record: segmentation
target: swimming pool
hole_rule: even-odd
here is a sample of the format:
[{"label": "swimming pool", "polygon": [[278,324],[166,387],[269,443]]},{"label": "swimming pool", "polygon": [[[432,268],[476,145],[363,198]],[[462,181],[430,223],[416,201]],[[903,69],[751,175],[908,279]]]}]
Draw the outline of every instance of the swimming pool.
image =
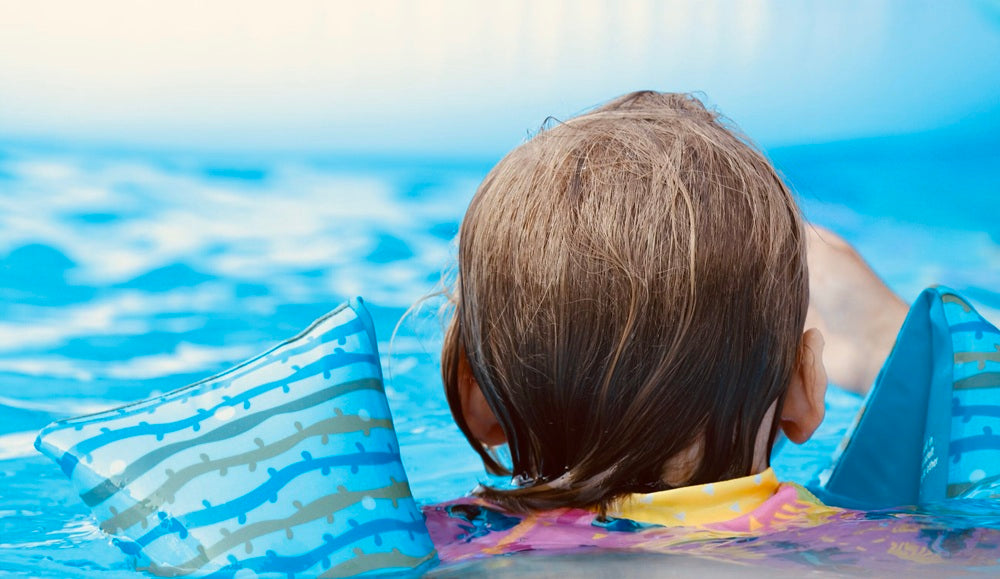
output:
[{"label": "swimming pool", "polygon": [[[483,474],[479,463],[451,421],[439,384],[437,361],[441,327],[434,301],[406,320],[390,342],[397,321],[412,303],[431,292],[453,255],[452,241],[468,199],[492,162],[386,159],[241,158],[95,153],[21,146],[0,147],[0,462],[0,572],[49,577],[135,577],[126,560],[97,529],[72,487],[54,465],[31,448],[36,431],[52,420],[106,408],[190,383],[261,351],[296,332],[346,298],[363,294],[375,318],[389,395],[414,496],[424,504],[464,495]],[[910,301],[924,286],[942,281],[972,299],[988,318],[1000,320],[1000,154],[1000,141],[918,135],[771,150],[770,154],[800,194],[807,216],[854,241],[893,288]],[[776,467],[781,477],[804,482],[823,466],[860,403],[857,397],[834,389],[829,398],[828,419],[815,440],[800,448],[786,447]],[[1000,526],[1000,512],[983,509],[945,513],[960,525]],[[534,563],[556,573],[573,563],[557,558]],[[593,564],[608,569],[619,560],[611,554]]]}]

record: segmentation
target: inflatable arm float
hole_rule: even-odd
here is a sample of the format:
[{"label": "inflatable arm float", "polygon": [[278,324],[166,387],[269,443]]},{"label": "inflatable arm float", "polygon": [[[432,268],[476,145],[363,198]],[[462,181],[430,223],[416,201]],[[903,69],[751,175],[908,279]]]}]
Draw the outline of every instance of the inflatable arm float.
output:
[{"label": "inflatable arm float", "polygon": [[437,557],[421,513],[411,496],[385,394],[372,319],[359,298],[336,308],[293,339],[213,377],[163,395],[96,414],[55,422],[41,431],[34,445],[58,464],[118,547],[135,558],[137,569],[164,576],[302,576],[337,577],[423,570],[435,564]]}]

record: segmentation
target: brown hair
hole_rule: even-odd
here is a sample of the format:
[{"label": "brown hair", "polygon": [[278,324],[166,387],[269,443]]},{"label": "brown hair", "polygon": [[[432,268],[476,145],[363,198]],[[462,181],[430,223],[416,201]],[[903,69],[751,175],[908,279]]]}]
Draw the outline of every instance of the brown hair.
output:
[{"label": "brown hair", "polygon": [[[692,96],[646,92],[632,93],[541,132],[502,159],[479,186],[461,226],[454,315],[446,332],[442,364],[445,389],[454,418],[490,471],[514,475],[517,489],[480,488],[479,495],[517,511],[566,507],[605,507],[622,495],[670,488],[663,476],[665,466],[697,443],[703,451],[682,486],[751,475],[757,433],[770,406],[782,398],[796,363],[808,298],[803,225],[794,199],[763,154]],[[512,472],[497,462],[473,436],[463,418],[458,393],[458,358],[463,355],[509,442]]]}]

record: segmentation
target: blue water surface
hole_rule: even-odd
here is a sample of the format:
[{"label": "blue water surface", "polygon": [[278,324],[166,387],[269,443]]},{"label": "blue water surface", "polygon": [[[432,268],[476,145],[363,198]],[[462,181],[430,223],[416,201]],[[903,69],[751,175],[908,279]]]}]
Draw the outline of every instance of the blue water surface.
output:
[{"label": "blue water surface", "polygon": [[[194,382],[275,345],[350,296],[364,295],[375,318],[391,404],[413,493],[422,504],[464,495],[485,473],[452,421],[440,387],[441,298],[432,298],[403,318],[413,304],[440,289],[440,277],[454,262],[453,240],[466,205],[494,159],[469,160],[182,157],[177,155],[88,153],[24,146],[0,146],[0,572],[46,577],[136,577],[125,558],[98,529],[61,471],[31,447],[36,431],[52,420],[108,408]],[[1000,145],[1000,141],[919,135],[771,150],[770,155],[800,195],[807,216],[853,241],[893,289],[911,301],[924,286],[943,282],[969,297],[987,317],[1000,321]],[[814,440],[803,447],[786,447],[777,466],[781,477],[804,482],[825,465],[861,400],[835,388],[828,398],[828,419]]]}]

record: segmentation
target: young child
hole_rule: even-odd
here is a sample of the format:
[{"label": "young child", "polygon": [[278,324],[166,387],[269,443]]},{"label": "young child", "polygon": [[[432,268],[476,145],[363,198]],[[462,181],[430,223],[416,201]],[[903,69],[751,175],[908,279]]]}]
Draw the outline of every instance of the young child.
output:
[{"label": "young child", "polygon": [[[949,289],[923,292],[909,312],[847,245],[828,232],[805,227],[794,199],[763,155],[690,96],[643,92],[628,95],[543,132],[505,157],[481,184],[461,228],[455,309],[443,351],[443,377],[454,418],[490,471],[511,476],[512,485],[479,487],[474,496],[423,508],[424,521],[409,491],[383,385],[373,321],[359,299],[340,306],[291,340],[215,376],[169,393],[92,415],[60,420],[44,428],[34,444],[68,475],[102,527],[140,568],[161,574],[344,576],[379,571],[425,570],[439,558],[445,562],[515,551],[596,547],[705,555],[775,565],[823,565],[826,570],[897,573],[910,563],[937,565],[936,574],[962,573],[972,566],[994,571],[1000,556],[1000,503],[970,503],[993,519],[950,518],[937,522],[927,513],[878,512],[883,507],[992,496],[1000,484],[1000,331]],[[779,430],[795,443],[807,440],[823,419],[827,351],[834,380],[869,396],[850,440],[814,488],[834,509],[795,484],[779,483],[769,465]],[[509,447],[510,461],[491,449]],[[972,507],[955,501],[947,512]]]},{"label": "young child", "polygon": [[[822,519],[858,522],[827,542],[857,554],[849,536],[877,531],[878,520],[866,526],[864,513],[827,508],[801,487],[778,482],[768,462],[779,429],[796,444],[808,440],[825,415],[824,331],[830,331],[836,381],[860,392],[869,388],[908,310],[847,245],[830,233],[805,226],[795,200],[766,158],[743,136],[691,96],[638,91],[543,131],[507,155],[482,182],[461,225],[454,315],[447,330],[442,357],[445,390],[455,420],[490,472],[512,476],[510,487],[479,486],[472,497],[425,509],[429,527],[443,561],[529,549],[586,546],[698,549],[698,537],[736,536],[729,555],[756,557],[765,546],[747,543],[744,537],[772,533],[796,533]],[[868,289],[865,300],[846,299],[852,292],[829,280],[832,270],[847,271],[846,282]],[[507,444],[511,464],[506,464],[490,449]],[[810,279],[830,288],[810,300]]]}]

